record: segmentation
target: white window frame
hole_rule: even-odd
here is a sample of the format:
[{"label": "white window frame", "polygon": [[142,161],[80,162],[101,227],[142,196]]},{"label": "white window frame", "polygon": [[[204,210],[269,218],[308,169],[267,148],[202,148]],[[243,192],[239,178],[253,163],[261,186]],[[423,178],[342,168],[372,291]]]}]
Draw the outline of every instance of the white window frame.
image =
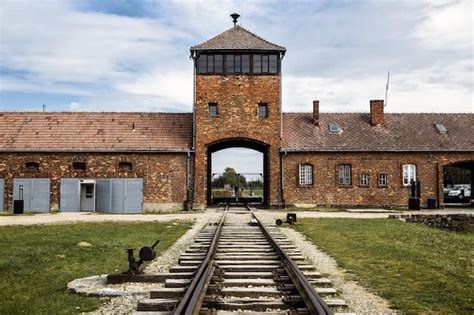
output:
[{"label": "white window frame", "polygon": [[313,166],[310,164],[299,164],[299,185],[302,186],[309,186],[313,184]]},{"label": "white window frame", "polygon": [[388,178],[387,173],[383,172],[382,172],[378,174],[378,186],[381,187],[387,187],[388,183]]},{"label": "white window frame", "polygon": [[338,167],[338,183],[339,185],[348,186],[352,185],[352,168],[350,164],[339,164]]},{"label": "white window frame", "polygon": [[409,186],[411,185],[411,181],[415,181],[416,183],[416,165],[414,164],[403,164],[403,171],[402,180],[403,186]]},{"label": "white window frame", "polygon": [[359,174],[359,186],[366,187],[370,186],[369,185],[369,174],[367,172],[363,172]]}]

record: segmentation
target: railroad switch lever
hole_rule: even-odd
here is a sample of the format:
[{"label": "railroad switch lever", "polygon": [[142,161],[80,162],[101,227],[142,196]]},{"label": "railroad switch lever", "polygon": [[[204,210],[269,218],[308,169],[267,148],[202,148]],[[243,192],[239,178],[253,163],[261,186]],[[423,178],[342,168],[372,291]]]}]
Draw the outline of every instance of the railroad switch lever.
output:
[{"label": "railroad switch lever", "polygon": [[141,274],[144,272],[140,270],[140,266],[146,261],[152,261],[156,256],[156,252],[154,249],[156,246],[160,241],[158,240],[151,246],[146,246],[142,247],[139,251],[139,258],[141,259],[137,260],[134,256],[134,249],[130,248],[126,249],[128,256],[129,267],[128,271],[122,273],[125,274]]},{"label": "railroad switch lever", "polygon": [[[295,223],[297,221],[296,214],[297,213],[287,213],[287,217],[286,222],[291,225]],[[279,226],[281,226],[283,222],[281,219],[277,219],[276,221],[276,225]]]}]

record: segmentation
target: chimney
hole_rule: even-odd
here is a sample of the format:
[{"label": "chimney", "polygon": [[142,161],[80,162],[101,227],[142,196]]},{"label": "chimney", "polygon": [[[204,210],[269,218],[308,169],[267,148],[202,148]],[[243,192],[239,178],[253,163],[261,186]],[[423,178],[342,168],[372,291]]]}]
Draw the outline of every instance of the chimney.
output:
[{"label": "chimney", "polygon": [[370,122],[372,126],[381,125],[385,124],[384,123],[384,101],[382,100],[370,100]]},{"label": "chimney", "polygon": [[319,126],[319,100],[313,100],[313,123],[317,126]]}]

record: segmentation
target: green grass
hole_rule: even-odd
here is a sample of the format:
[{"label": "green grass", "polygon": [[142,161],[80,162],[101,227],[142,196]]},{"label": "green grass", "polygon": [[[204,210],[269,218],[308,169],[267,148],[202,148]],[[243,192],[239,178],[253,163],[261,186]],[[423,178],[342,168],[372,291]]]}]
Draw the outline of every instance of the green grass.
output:
[{"label": "green grass", "polygon": [[473,267],[474,231],[470,229],[463,233],[450,232],[420,225],[385,219],[300,219],[294,228],[303,233],[319,247],[334,258],[340,266],[351,272],[360,283],[390,301],[393,308],[401,310],[405,314],[474,314],[474,272]]},{"label": "green grass", "polygon": [[[99,274],[122,272],[127,269],[126,248],[139,248],[144,245],[152,245],[156,239],[161,240],[156,249],[158,255],[170,246],[187,230],[191,227],[192,222],[140,223],[84,223],[60,225],[12,226],[0,227],[0,290],[1,294],[0,314],[68,314],[89,311],[97,308],[101,302],[99,298],[84,297],[66,293],[66,283],[74,279]],[[88,248],[81,248],[77,244],[82,241],[90,242],[93,246]]]}]

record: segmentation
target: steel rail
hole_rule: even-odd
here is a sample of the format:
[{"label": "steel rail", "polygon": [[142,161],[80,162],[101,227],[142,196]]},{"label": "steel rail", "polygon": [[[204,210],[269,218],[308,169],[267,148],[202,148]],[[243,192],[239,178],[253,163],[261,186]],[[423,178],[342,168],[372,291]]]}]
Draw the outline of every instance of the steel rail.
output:
[{"label": "steel rail", "polygon": [[214,257],[217,247],[218,241],[220,237],[229,205],[226,205],[225,209],[215,233],[206,256],[197,272],[196,273],[193,280],[190,284],[183,297],[173,312],[174,315],[195,315],[199,313],[208,286],[215,269],[214,262]]},{"label": "steel rail", "polygon": [[295,262],[289,257],[272,236],[261,221],[257,217],[251,208],[247,205],[246,207],[249,209],[267,238],[271,243],[278,255],[282,261],[283,267],[289,276],[302,298],[310,314],[333,314],[329,307],[315,290],[311,284],[300,270]]}]

